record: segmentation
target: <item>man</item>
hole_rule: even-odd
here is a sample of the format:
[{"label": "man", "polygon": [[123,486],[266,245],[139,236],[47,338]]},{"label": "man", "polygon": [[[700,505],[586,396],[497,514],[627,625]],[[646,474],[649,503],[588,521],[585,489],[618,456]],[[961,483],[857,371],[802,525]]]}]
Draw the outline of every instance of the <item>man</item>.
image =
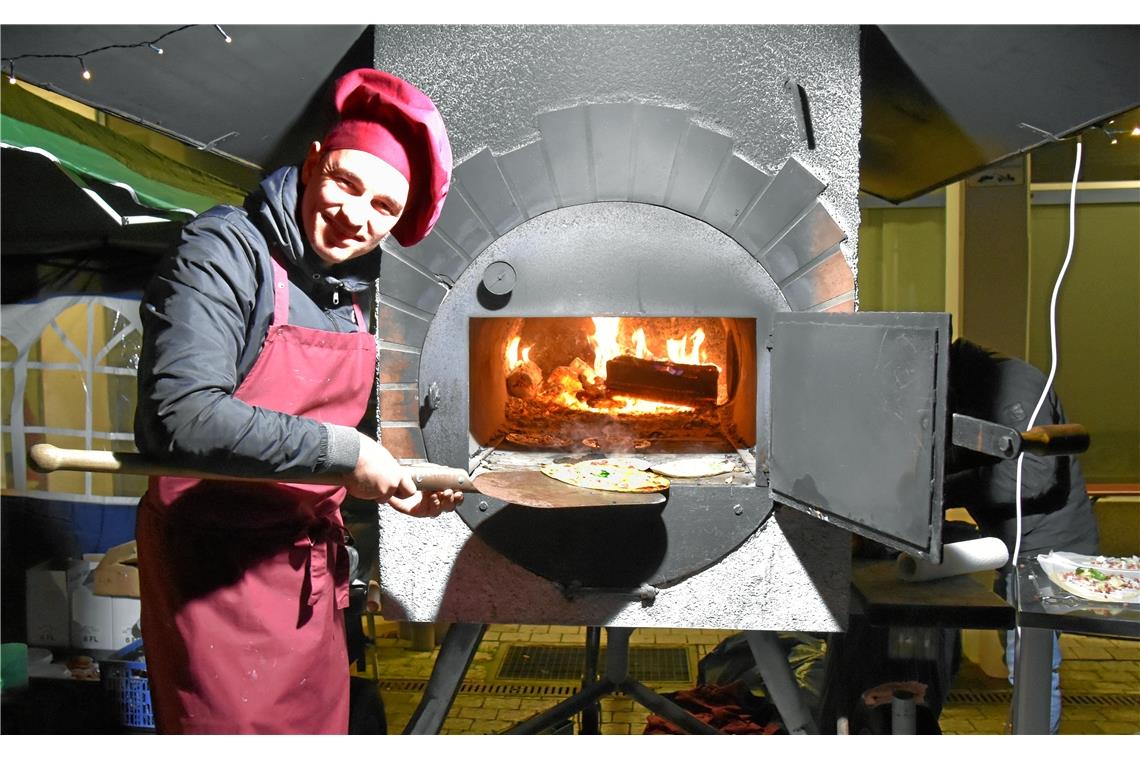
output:
[{"label": "man", "polygon": [[[960,338],[950,347],[950,399],[952,411],[1006,425],[1022,431],[1034,425],[1061,424],[1067,421],[1056,393],[1051,389],[1039,414],[1031,423],[1029,419],[1045,386],[1045,376],[1032,365],[1017,359],[1001,356]],[[1099,540],[1097,526],[1077,457],[1045,457],[1025,453],[1022,476],[1022,522],[1019,555],[1022,559],[1055,550],[1097,555]],[[1017,536],[1015,510],[1017,460],[996,460],[952,447],[944,490],[946,507],[965,506],[984,535],[1001,537],[1012,557]],[[1058,636],[1054,634],[1051,732],[1059,731],[1061,700],[1059,671],[1061,658]],[[1008,567],[999,578],[996,592],[1012,599],[1012,582]],[[1006,659],[1012,679],[1014,655],[1013,631],[1007,636]]]},{"label": "man", "polygon": [[[251,733],[345,733],[348,719],[348,671],[343,614],[348,595],[348,563],[340,505],[346,495],[384,502],[413,516],[433,516],[455,507],[462,494],[417,492],[408,474],[380,443],[356,431],[373,396],[376,350],[361,303],[380,270],[380,243],[389,233],[407,248],[427,236],[438,217],[450,182],[451,152],[441,117],[429,98],[413,86],[387,73],[362,68],[337,80],[334,100],[339,121],[320,142],[313,143],[302,167],[283,167],[265,179],[242,209],[217,206],[186,225],[181,246],[160,267],[142,302],[144,343],[140,357],[136,443],[144,454],[179,466],[234,475],[268,476],[286,483],[153,478],[140,506],[137,527],[145,650],[158,731],[168,732]],[[337,485],[289,484],[289,476],[331,475]]]}]

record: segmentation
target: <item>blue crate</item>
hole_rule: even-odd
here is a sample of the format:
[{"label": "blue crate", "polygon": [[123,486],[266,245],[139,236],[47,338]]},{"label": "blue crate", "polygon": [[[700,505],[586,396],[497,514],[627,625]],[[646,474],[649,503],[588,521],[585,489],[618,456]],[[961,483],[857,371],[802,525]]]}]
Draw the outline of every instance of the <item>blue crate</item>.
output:
[{"label": "blue crate", "polygon": [[140,639],[117,651],[107,659],[100,661],[100,676],[108,703],[113,715],[123,727],[153,730],[155,726],[146,664],[143,660],[143,641]]}]

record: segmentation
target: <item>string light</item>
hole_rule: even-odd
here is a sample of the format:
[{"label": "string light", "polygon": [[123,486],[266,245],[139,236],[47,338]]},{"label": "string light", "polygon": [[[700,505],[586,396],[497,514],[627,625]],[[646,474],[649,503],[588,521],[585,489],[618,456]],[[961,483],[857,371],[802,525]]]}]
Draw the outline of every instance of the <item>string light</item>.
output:
[{"label": "string light", "polygon": [[[149,48],[157,55],[164,55],[164,49],[158,46],[159,42],[172,35],[192,28],[198,25],[185,25],[171,30],[152,40],[126,44],[114,44],[101,47],[75,54],[24,54],[0,59],[7,62],[9,70],[8,79],[10,84],[16,84],[15,67],[15,62],[24,59],[74,59],[79,62],[82,78],[87,81],[93,79],[93,74],[86,64],[85,59],[99,53],[114,49]],[[227,44],[232,44],[232,38],[218,25],[214,25]]]},{"label": "string light", "polygon": [[1140,126],[1134,126],[1129,135],[1135,137],[1140,137]]}]

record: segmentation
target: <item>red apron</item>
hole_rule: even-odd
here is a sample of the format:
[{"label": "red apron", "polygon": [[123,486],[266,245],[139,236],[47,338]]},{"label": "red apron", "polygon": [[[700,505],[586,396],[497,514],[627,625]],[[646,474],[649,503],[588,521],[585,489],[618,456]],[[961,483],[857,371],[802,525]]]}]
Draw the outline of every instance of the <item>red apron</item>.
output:
[{"label": "red apron", "polygon": [[[164,733],[347,733],[349,673],[342,611],[348,604],[348,564],[340,506],[346,494],[344,488],[284,483],[246,483],[163,477],[153,478],[139,508],[137,528],[144,645],[157,730]],[[285,270],[274,260],[275,315],[261,353],[233,396],[255,407],[355,427],[365,413],[373,383],[376,349],[356,301],[357,333],[338,333],[288,325],[289,287]]]}]

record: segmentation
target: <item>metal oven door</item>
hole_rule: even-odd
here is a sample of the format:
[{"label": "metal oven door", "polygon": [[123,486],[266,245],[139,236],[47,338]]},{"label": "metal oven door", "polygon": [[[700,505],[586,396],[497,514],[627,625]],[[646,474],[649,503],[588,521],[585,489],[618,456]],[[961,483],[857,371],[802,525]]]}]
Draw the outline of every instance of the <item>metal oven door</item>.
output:
[{"label": "metal oven door", "polygon": [[770,448],[766,463],[773,500],[905,552],[937,562],[941,555],[942,499],[947,423],[950,315],[945,313],[865,313],[851,314],[783,313],[776,315],[768,346],[770,353]]}]

